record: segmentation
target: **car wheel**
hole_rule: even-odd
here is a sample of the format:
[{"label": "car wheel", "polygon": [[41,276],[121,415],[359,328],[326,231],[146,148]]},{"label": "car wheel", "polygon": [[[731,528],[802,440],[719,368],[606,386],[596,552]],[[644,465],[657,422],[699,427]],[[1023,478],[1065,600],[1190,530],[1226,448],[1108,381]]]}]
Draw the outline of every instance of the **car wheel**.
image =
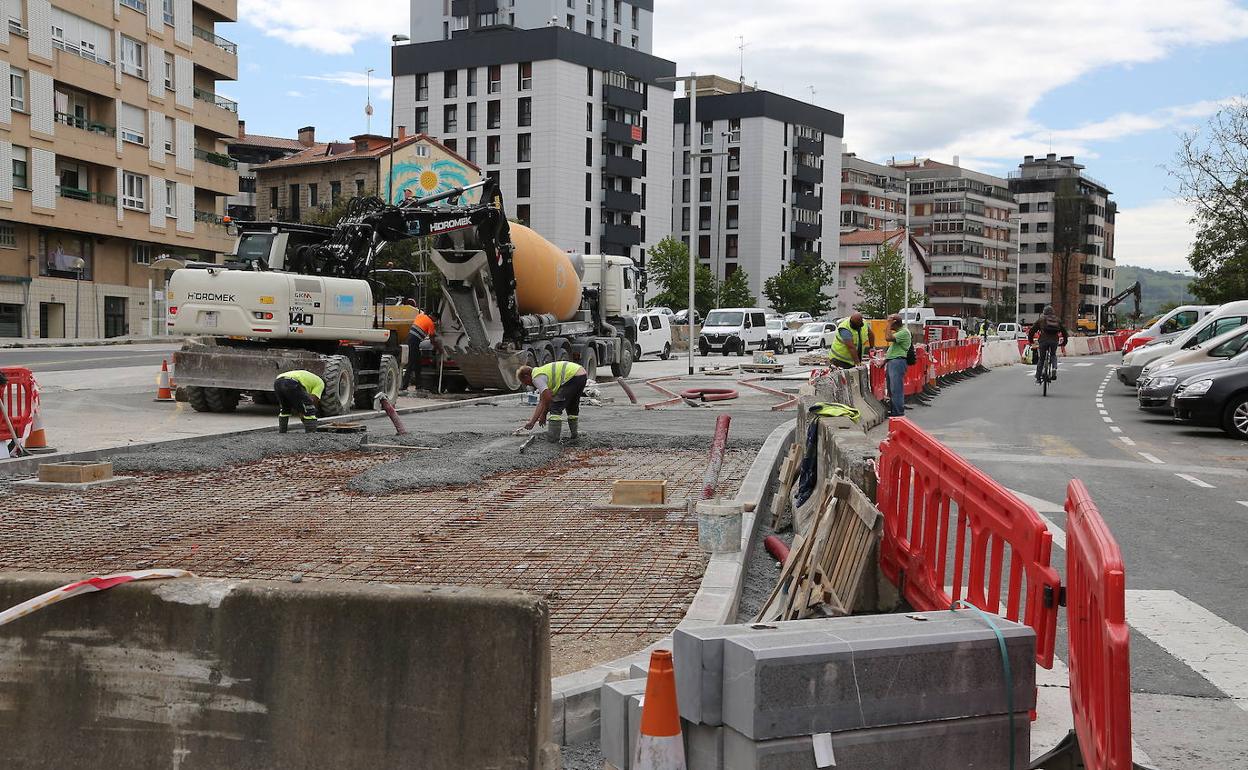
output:
[{"label": "car wheel", "polygon": [[662,351],[660,355],[662,360],[669,360],[671,356],[671,346],[669,343],[665,343]]},{"label": "car wheel", "polygon": [[1223,428],[1228,434],[1243,440],[1248,440],[1248,394],[1241,394],[1230,399],[1224,411]]}]

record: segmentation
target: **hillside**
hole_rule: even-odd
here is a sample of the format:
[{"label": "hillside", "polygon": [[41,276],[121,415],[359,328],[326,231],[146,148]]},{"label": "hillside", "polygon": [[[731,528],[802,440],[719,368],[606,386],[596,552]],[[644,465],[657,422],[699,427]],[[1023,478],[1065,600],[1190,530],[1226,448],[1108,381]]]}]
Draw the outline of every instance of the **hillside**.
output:
[{"label": "hillside", "polygon": [[[1142,312],[1145,317],[1157,314],[1163,305],[1186,304],[1194,303],[1195,299],[1186,287],[1191,278],[1177,273],[1133,266],[1119,265],[1116,270],[1115,291],[1121,291],[1139,279],[1142,290]],[[1118,308],[1128,313],[1133,309],[1133,299],[1127,298]]]}]

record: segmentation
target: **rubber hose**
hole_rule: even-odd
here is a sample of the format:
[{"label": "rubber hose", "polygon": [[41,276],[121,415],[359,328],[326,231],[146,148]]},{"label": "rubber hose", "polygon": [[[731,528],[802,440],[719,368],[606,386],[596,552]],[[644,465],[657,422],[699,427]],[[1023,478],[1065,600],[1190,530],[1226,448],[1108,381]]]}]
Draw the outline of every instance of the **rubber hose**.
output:
[{"label": "rubber hose", "polygon": [[780,538],[774,535],[765,536],[763,543],[766,551],[782,564],[786,562],[789,555],[790,547]]},{"label": "rubber hose", "polygon": [[681,392],[680,397],[695,400],[701,400],[705,402],[730,400],[738,398],[739,394],[735,389],[727,388],[720,388],[701,387],[697,388],[692,388]]}]

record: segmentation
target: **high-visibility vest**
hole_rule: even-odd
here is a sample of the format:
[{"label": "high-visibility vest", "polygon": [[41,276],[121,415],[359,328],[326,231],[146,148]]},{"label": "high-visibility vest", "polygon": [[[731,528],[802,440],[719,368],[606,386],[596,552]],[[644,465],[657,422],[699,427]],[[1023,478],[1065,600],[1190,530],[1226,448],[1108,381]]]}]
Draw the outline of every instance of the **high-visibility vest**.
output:
[{"label": "high-visibility vest", "polygon": [[532,370],[532,376],[535,380],[539,376],[546,376],[547,386],[553,396],[557,393],[560,387],[576,376],[581,368],[579,364],[569,361],[557,361],[537,367]]},{"label": "high-visibility vest", "polygon": [[325,386],[324,380],[320,377],[311,372],[304,370],[293,370],[278,375],[276,379],[291,379],[300,383],[309,394],[319,398],[323,393]]},{"label": "high-visibility vest", "polygon": [[868,327],[865,321],[861,329],[854,330],[849,319],[844,319],[837,327],[837,333],[829,351],[829,357],[850,364],[855,364],[854,354],[841,337],[840,330],[845,329],[850,331],[854,338],[856,348],[861,359],[867,341]]},{"label": "high-visibility vest", "polygon": [[842,416],[847,417],[854,422],[859,422],[861,415],[860,410],[840,403],[833,403],[819,402],[809,408],[809,413],[817,417],[838,417]]}]

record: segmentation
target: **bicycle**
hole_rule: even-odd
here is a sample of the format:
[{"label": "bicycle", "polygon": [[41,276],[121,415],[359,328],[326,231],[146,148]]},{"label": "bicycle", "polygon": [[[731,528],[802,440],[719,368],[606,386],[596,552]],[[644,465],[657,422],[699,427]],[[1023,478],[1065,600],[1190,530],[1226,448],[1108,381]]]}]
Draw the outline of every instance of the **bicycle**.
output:
[{"label": "bicycle", "polygon": [[[1055,381],[1057,376],[1057,353],[1055,349],[1048,353],[1047,360],[1043,362],[1043,368],[1040,380],[1042,387],[1042,396],[1047,398],[1047,391],[1049,383]],[[1044,355],[1044,348],[1037,345],[1034,348],[1036,355]]]}]

